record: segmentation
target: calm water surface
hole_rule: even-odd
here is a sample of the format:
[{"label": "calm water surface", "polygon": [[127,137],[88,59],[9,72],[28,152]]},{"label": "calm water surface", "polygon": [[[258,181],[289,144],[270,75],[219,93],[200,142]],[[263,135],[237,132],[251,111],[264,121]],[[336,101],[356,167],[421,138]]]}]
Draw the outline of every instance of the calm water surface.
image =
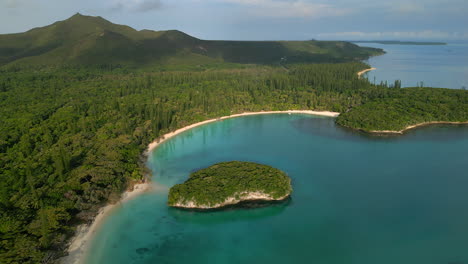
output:
[{"label": "calm water surface", "polygon": [[385,50],[387,54],[380,56],[370,58],[368,62],[371,66],[378,69],[367,74],[370,81],[378,83],[386,81],[393,84],[395,80],[402,80],[402,87],[411,87],[418,86],[422,81],[424,86],[429,87],[437,87],[459,89],[465,86],[468,90],[468,43],[450,43],[444,46],[428,45],[387,45],[372,43],[357,43],[358,45],[372,47],[381,48]]},{"label": "calm water surface", "polygon": [[[218,264],[261,263],[381,264],[412,263],[437,264],[468,263],[468,127],[429,127],[418,129],[399,137],[375,138],[336,127],[332,118],[301,115],[277,114],[245,117],[226,120],[196,128],[166,142],[149,156],[148,165],[153,170],[157,191],[143,195],[123,205],[108,218],[96,235],[86,263],[98,264],[133,263],[214,263]],[[166,207],[168,189],[174,184],[183,182],[192,171],[209,166],[217,162],[231,160],[252,161],[267,164],[285,171],[292,179],[294,191],[290,202],[265,208],[222,211],[205,213],[176,210]]]}]

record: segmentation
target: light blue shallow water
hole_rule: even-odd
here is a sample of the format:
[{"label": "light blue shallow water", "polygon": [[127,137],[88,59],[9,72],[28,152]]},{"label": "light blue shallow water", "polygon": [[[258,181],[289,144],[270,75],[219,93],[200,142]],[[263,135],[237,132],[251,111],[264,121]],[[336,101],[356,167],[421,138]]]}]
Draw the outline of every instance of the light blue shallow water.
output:
[{"label": "light blue shallow water", "polygon": [[468,90],[468,43],[450,43],[444,46],[430,45],[387,45],[372,43],[356,43],[362,46],[381,48],[385,50],[387,54],[370,58],[368,62],[371,66],[378,69],[367,74],[369,81],[378,83],[387,81],[389,84],[393,84],[395,80],[402,80],[402,87],[412,87],[419,86],[421,81],[425,87],[435,87],[459,89],[465,86]]},{"label": "light blue shallow water", "polygon": [[[404,136],[383,138],[370,137],[335,126],[334,119],[314,116],[277,114],[245,117],[225,120],[193,129],[166,142],[149,156],[148,166],[155,171],[153,179],[157,184],[158,192],[145,194],[123,205],[109,217],[95,236],[87,263],[95,264],[136,263],[215,263],[219,264],[260,263],[383,264],[408,263],[440,264],[445,263],[468,263],[468,127],[428,127],[415,130]],[[265,208],[209,212],[191,212],[168,208],[166,204],[169,187],[185,180],[190,172],[223,161],[230,160],[253,161],[270,165],[285,171],[292,179],[294,191],[290,202]]]}]

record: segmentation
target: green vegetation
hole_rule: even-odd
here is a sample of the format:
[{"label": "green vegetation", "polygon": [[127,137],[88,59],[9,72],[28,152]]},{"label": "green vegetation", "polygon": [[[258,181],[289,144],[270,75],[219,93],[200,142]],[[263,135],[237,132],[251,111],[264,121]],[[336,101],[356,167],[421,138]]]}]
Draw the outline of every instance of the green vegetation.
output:
[{"label": "green vegetation", "polygon": [[0,255],[3,263],[38,263],[59,257],[67,239],[73,232],[74,224],[91,221],[96,211],[108,201],[116,201],[131,181],[141,180],[146,168],[139,158],[149,143],[163,134],[199,121],[247,111],[305,109],[344,111],[368,101],[372,90],[379,93],[367,80],[357,78],[356,72],[367,66],[361,63],[331,64],[289,65],[289,69],[267,66],[198,71],[150,72],[118,68],[110,70],[95,68],[67,68],[32,70],[4,70],[0,76]]},{"label": "green vegetation", "polygon": [[62,66],[102,65],[123,66],[137,68],[141,67],[164,69],[174,65],[195,68],[208,67],[222,63],[227,64],[247,63],[264,64],[279,64],[303,62],[342,62],[363,59],[382,53],[382,49],[362,48],[350,43],[342,42],[296,41],[209,41],[197,39],[177,30],[163,31],[153,31],[147,30],[137,31],[127,26],[116,25],[100,17],[91,17],[77,14],[64,21],[57,22],[49,26],[33,29],[25,33],[0,35],[0,66],[12,68],[20,68]]},{"label": "green vegetation", "polygon": [[369,102],[357,107],[346,113],[341,114],[337,119],[337,123],[341,125],[365,131],[380,131],[384,130],[397,131],[403,130],[407,127],[413,125],[428,122],[438,121],[453,122],[468,122],[468,91],[430,88],[406,88],[404,89],[392,89],[388,95],[382,98],[377,98]]},{"label": "green vegetation", "polygon": [[[166,133],[193,123],[217,117],[249,111],[306,109],[335,111],[345,113],[338,120],[339,124],[366,129],[387,129],[386,124],[399,118],[387,116],[388,106],[397,106],[409,113],[410,120],[402,120],[401,125],[420,122],[421,114],[430,106],[432,117],[466,120],[466,98],[468,91],[424,88],[416,89],[391,89],[385,84],[375,85],[357,77],[356,73],[366,68],[365,64],[354,61],[380,51],[373,49],[363,49],[345,42],[246,42],[200,41],[177,31],[156,32],[152,31],[137,31],[125,26],[115,25],[102,19],[77,15],[68,20],[24,33],[0,36],[0,150],[0,258],[2,263],[51,263],[60,256],[76,224],[91,221],[97,210],[105,203],[119,199],[121,192],[131,183],[142,179],[145,174],[144,158],[140,156],[151,141]],[[307,62],[316,61],[322,64],[291,64],[298,61]],[[207,51],[197,48],[201,42]],[[399,87],[398,82],[391,87]]]},{"label": "green vegetation", "polygon": [[447,45],[447,43],[443,42],[428,42],[410,41],[353,41],[351,42],[358,43],[373,43],[389,45]]},{"label": "green vegetation", "polygon": [[250,162],[231,161],[216,164],[191,174],[188,180],[182,184],[178,184],[172,187],[169,192],[168,201],[168,206],[185,207],[192,202],[199,208],[207,209],[217,207],[230,198],[242,201],[242,194],[247,193],[262,193],[270,196],[275,200],[283,199],[291,194],[292,190],[290,179],[284,172],[269,166]]}]

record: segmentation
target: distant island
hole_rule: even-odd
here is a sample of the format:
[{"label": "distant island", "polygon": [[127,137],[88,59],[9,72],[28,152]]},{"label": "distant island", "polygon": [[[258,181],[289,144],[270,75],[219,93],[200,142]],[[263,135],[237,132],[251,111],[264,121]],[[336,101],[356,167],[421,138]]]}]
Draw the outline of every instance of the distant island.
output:
[{"label": "distant island", "polygon": [[250,201],[279,201],[284,200],[289,197],[292,191],[291,182],[290,178],[282,171],[269,166],[250,162],[231,161],[219,163],[191,174],[189,178],[185,183],[175,185],[169,190],[168,205],[172,207],[191,209],[215,209]]},{"label": "distant island", "polygon": [[388,45],[447,45],[447,43],[443,42],[427,42],[409,41],[380,41],[376,40],[368,41],[364,41],[360,40],[362,41],[351,41],[349,42],[360,43],[374,43]]}]

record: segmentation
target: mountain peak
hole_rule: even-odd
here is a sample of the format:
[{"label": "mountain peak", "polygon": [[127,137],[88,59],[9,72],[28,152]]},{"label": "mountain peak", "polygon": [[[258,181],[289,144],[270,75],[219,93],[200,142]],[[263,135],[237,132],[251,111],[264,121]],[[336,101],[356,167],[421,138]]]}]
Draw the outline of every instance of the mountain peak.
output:
[{"label": "mountain peak", "polygon": [[[337,42],[242,42],[208,41],[198,39],[178,30],[158,31],[144,30],[138,31],[128,26],[115,24],[99,16],[89,16],[77,13],[69,18],[44,27],[36,28],[24,33],[5,35],[0,35],[0,67],[8,65],[23,65],[27,66],[46,65],[97,65],[108,64],[131,65],[150,65],[161,64],[175,60],[181,63],[194,64],[201,60],[205,63],[217,63],[221,61],[232,63],[265,64],[277,64],[282,57],[287,57],[289,62],[315,62],[345,60],[349,58],[364,58],[378,50],[369,50]],[[319,49],[325,52],[319,56],[315,52]]]},{"label": "mountain peak", "polygon": [[106,22],[108,21],[99,16],[92,16],[84,15],[78,12],[72,16],[65,20],[63,21],[83,20],[101,21],[106,21]]}]

